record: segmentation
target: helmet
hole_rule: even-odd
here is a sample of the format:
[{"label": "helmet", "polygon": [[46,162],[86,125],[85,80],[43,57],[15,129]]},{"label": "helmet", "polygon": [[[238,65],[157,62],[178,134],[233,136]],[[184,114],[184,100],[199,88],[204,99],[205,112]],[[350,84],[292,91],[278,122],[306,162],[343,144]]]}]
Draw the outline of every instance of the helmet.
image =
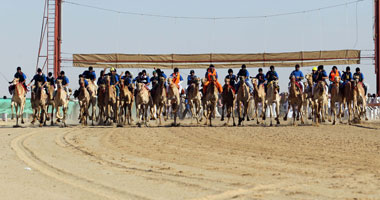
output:
[{"label": "helmet", "polygon": [[356,72],[360,72],[360,68],[358,66],[356,69]]},{"label": "helmet", "polygon": [[234,70],[230,69],[229,68],[228,73],[233,73],[233,71]]},{"label": "helmet", "polygon": [[21,68],[21,67],[17,67],[17,71],[22,69]]},{"label": "helmet", "polygon": [[117,70],[113,67],[111,67],[110,71],[112,72]]},{"label": "helmet", "polygon": [[175,73],[180,71],[179,70],[178,68],[174,68],[174,71]]},{"label": "helmet", "polygon": [[195,72],[196,71],[192,70],[191,69],[190,74],[195,73]]},{"label": "helmet", "polygon": [[246,65],[244,63],[241,67],[242,69],[246,69]]},{"label": "helmet", "polygon": [[312,67],[314,68],[311,70],[316,71],[319,69],[317,67]]}]

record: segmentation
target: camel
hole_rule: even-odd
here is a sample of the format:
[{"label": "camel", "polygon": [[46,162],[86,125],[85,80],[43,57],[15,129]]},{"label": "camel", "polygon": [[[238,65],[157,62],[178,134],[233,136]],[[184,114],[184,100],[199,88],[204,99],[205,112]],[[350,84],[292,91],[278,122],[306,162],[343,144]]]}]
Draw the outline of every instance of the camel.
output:
[{"label": "camel", "polygon": [[143,120],[145,126],[148,126],[147,121],[148,123],[148,108],[150,99],[150,95],[148,90],[145,86],[144,83],[137,83],[136,86],[137,93],[136,98],[135,105],[136,103],[136,115],[138,119],[138,123],[137,124],[140,128],[141,126],[141,120]]},{"label": "camel", "polygon": [[99,109],[98,118],[98,123],[102,125],[103,123],[104,125],[105,113],[105,101],[106,85],[104,84],[102,84],[97,87],[99,87],[98,92],[97,105]]},{"label": "camel", "polygon": [[47,105],[48,97],[44,88],[41,82],[37,82],[36,91],[35,95],[34,93],[33,104],[35,109],[33,119],[31,123],[34,124],[34,123],[39,117],[40,125],[38,126],[43,127],[41,126],[46,126],[46,121],[48,117],[47,110]]},{"label": "camel", "polygon": [[168,115],[166,114],[167,106],[167,93],[165,85],[166,80],[165,77],[160,77],[160,80],[158,84],[155,89],[155,90],[154,94],[152,91],[152,105],[156,107],[155,113],[157,121],[160,127],[162,124],[162,114],[165,113],[164,115],[167,116],[163,119],[166,121]]},{"label": "camel", "polygon": [[203,99],[203,102],[204,106],[203,106],[206,119],[205,124],[206,126],[208,123],[208,119],[211,127],[212,125],[212,117],[215,112],[215,110],[218,100],[218,90],[215,81],[216,81],[216,77],[212,76],[212,79],[207,87],[206,93]]},{"label": "camel", "polygon": [[266,115],[268,106],[269,106],[270,116],[270,126],[273,126],[272,119],[273,105],[275,102],[276,106],[275,109],[276,113],[276,117],[275,119],[278,125],[279,123],[280,125],[279,116],[280,97],[276,90],[278,83],[278,81],[272,81],[267,84],[267,90],[265,103],[264,116],[264,120],[266,119]]},{"label": "camel", "polygon": [[233,122],[233,126],[236,126],[235,119],[234,109],[236,101],[235,94],[234,89],[233,91],[233,86],[230,85],[230,79],[226,78],[225,81],[225,85],[223,86],[222,99],[222,114],[221,121],[224,121],[224,110],[226,107],[227,111],[227,121],[224,125],[228,125],[231,117],[232,115]]},{"label": "camel", "polygon": [[351,125],[352,123],[351,117],[353,108],[353,89],[351,81],[347,81],[344,86],[343,94],[343,105],[347,107],[348,113],[348,124]]},{"label": "camel", "polygon": [[313,109],[314,105],[312,104],[314,103],[312,98],[313,96],[313,81],[312,74],[308,74],[305,76],[306,82],[304,82],[304,94],[303,92],[304,98],[304,104],[303,102],[304,113],[307,117],[308,119],[312,119],[313,114],[314,116]]},{"label": "camel", "polygon": [[25,102],[26,102],[26,98],[25,96],[26,92],[22,84],[23,83],[19,83],[19,79],[17,78],[16,77],[13,81],[13,85],[15,85],[15,87],[12,98],[11,107],[12,114],[12,118],[13,120],[14,116],[13,108],[15,108],[16,118],[16,125],[13,127],[19,127],[18,121],[21,116],[21,123],[24,124],[23,114],[24,110]]},{"label": "camel", "polygon": [[131,117],[133,101],[133,95],[132,93],[125,84],[124,80],[121,80],[120,85],[120,106],[119,119],[119,123],[120,125],[124,124],[125,125],[128,121],[128,125],[132,124],[131,123]]},{"label": "camel", "polygon": [[[68,108],[69,100],[68,96],[72,95],[70,94],[68,95],[64,89],[62,85],[62,80],[57,80],[56,85],[57,83],[57,89],[56,93],[54,97],[54,104],[53,102],[54,107],[52,110],[52,119],[51,117],[52,124],[53,126],[53,112],[55,107],[56,113],[57,123],[62,120],[62,126],[64,127],[68,126],[66,124],[66,120]],[[63,115],[62,117],[59,115],[60,107],[62,107]]]},{"label": "camel", "polygon": [[117,113],[117,102],[115,86],[111,85],[110,84],[110,76],[106,76],[106,84],[104,102],[105,110],[105,114],[106,120],[105,118],[105,123],[106,125],[109,121],[112,125],[112,123],[109,119],[113,119],[113,123],[116,123],[117,121],[118,114]]},{"label": "camel", "polygon": [[326,85],[325,81],[319,81],[313,89],[313,93],[314,115],[314,121],[317,126],[321,121],[324,122],[325,122],[325,109],[327,100],[326,89],[325,85]]},{"label": "camel", "polygon": [[[303,105],[303,101],[304,101],[302,92],[300,88],[296,86],[296,80],[294,76],[291,77],[288,100],[289,104],[287,111],[284,117],[284,121],[287,121],[287,119],[290,108],[292,108],[293,112],[293,126],[297,125],[296,124],[296,117],[298,122],[300,117],[301,119],[301,124],[304,124],[303,115],[303,111],[302,107]],[[297,117],[296,115],[297,112]]]},{"label": "camel", "polygon": [[[238,125],[241,126],[246,116],[247,121],[251,120],[249,119],[248,110],[250,98],[249,86],[247,85],[245,81],[246,77],[244,76],[240,76],[239,79],[240,79],[239,84],[239,88],[237,94],[237,107],[238,111],[239,119]],[[244,108],[244,110],[243,111],[242,104]]]},{"label": "camel", "polygon": [[192,120],[195,118],[197,122],[198,125],[200,121],[200,118],[203,116],[200,114],[201,110],[201,95],[199,90],[200,78],[196,78],[192,84],[188,87],[187,92],[187,98],[190,109],[192,114],[191,122],[192,124]]},{"label": "camel", "polygon": [[359,82],[359,76],[354,76],[354,84],[353,97],[354,113],[354,117],[355,115],[358,117],[359,121],[361,120],[361,116],[364,116],[366,121],[368,119],[366,115],[367,103],[367,96],[365,95],[365,91],[362,82]]},{"label": "camel", "polygon": [[[342,124],[342,119],[341,117],[343,109],[343,92],[340,88],[339,81],[340,83],[340,77],[335,77],[335,79],[331,86],[330,93],[331,93],[330,106],[331,114],[333,117],[333,125],[337,124],[336,123],[336,117],[338,116],[340,124],[341,122]],[[336,104],[338,104],[338,105],[339,110],[337,114],[336,109]]]},{"label": "camel", "polygon": [[87,120],[89,115],[88,110],[90,102],[90,95],[86,87],[85,86],[84,78],[80,78],[80,85],[78,98],[79,102],[80,110],[80,122],[81,124],[86,126],[87,124]]},{"label": "camel", "polygon": [[258,79],[256,78],[252,78],[252,84],[254,89],[253,94],[254,101],[255,107],[255,115],[257,119],[257,124],[260,124],[259,119],[258,113],[259,109],[259,103],[262,103],[262,108],[261,118],[264,118],[265,112],[264,114],[265,101],[266,95],[265,91],[264,84],[260,84],[262,85],[258,86]]},{"label": "camel", "polygon": [[175,83],[174,85],[172,78],[169,78],[168,81],[168,105],[171,106],[172,114],[174,117],[174,123],[171,125],[176,126],[177,126],[177,117],[181,101],[180,97],[180,93],[179,89]]},{"label": "camel", "polygon": [[91,116],[90,118],[92,122],[92,127],[94,124],[95,119],[96,121],[96,112],[97,94],[97,87],[93,82],[92,80],[88,79],[87,78],[88,85],[87,89],[89,93],[90,97],[90,103],[88,107],[89,109],[91,106]]},{"label": "camel", "polygon": [[53,119],[54,103],[54,94],[55,90],[54,85],[51,85],[50,82],[47,82],[48,94],[47,109],[47,113],[49,110],[49,106],[51,106],[51,125],[55,124],[54,123],[52,119]]}]

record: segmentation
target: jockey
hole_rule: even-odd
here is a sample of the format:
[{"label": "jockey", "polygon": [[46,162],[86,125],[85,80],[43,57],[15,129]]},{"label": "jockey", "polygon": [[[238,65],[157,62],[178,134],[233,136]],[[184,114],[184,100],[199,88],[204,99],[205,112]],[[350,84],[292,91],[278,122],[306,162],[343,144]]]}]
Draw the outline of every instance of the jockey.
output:
[{"label": "jockey", "polygon": [[206,94],[207,88],[210,83],[212,80],[212,76],[216,77],[215,78],[215,81],[214,79],[217,88],[220,94],[221,92],[222,94],[223,89],[221,85],[218,81],[218,75],[215,69],[215,66],[211,64],[208,69],[205,75],[205,77],[207,81],[204,83],[203,88],[203,94]]},{"label": "jockey", "polygon": [[53,76],[52,77],[52,72],[49,72],[48,75],[47,79],[46,77],[48,84],[49,82],[50,86],[54,86],[55,89],[55,80]]},{"label": "jockey", "polygon": [[43,74],[41,69],[39,68],[38,67],[37,72],[36,76],[35,74],[33,78],[27,86],[30,86],[33,81],[34,81],[34,83],[35,87],[33,91],[35,92],[37,91],[37,87],[36,87],[38,82],[41,82],[42,83],[42,87],[44,87],[46,91],[47,95],[48,93],[48,91],[46,86],[47,80],[45,75]]},{"label": "jockey", "polygon": [[[271,83],[269,82],[275,81],[279,79],[279,77],[276,71],[275,72],[275,68],[272,64],[272,66],[270,66],[270,71],[268,71],[265,77],[266,78],[268,83]],[[279,93],[280,88],[279,90],[279,86],[277,86],[277,89]],[[267,87],[265,87],[265,92],[267,91]]]},{"label": "jockey", "polygon": [[[160,78],[162,77],[166,79],[167,79],[167,77],[165,73],[163,73],[165,72],[160,70],[162,69],[157,69],[156,71],[158,75],[159,78],[157,79],[159,80],[158,83],[160,83]],[[166,81],[164,84],[166,88],[167,86]]]},{"label": "jockey", "polygon": [[[60,77],[59,75],[56,80],[62,80],[62,85],[68,96],[69,99],[69,90],[68,92],[69,79],[65,76],[65,72],[63,71],[61,71],[60,73]],[[86,83],[86,80],[85,81]]]},{"label": "jockey", "polygon": [[[338,70],[336,66],[333,66],[332,70],[329,75],[330,84],[329,87],[329,92],[331,89],[331,87],[334,82],[335,82],[335,78],[337,77],[341,78],[341,74]],[[341,83],[341,80],[340,81]]]},{"label": "jockey", "polygon": [[303,91],[303,87],[301,82],[304,78],[304,76],[302,72],[301,70],[300,72],[300,65],[298,64],[295,65],[295,70],[291,73],[289,79],[290,79],[294,76],[296,80],[296,85],[300,90],[301,94]]},{"label": "jockey", "polygon": [[[249,88],[251,94],[253,92],[253,88],[249,81],[250,80],[250,76],[245,64],[243,64],[237,75],[237,78],[241,77],[239,76],[243,76],[247,79],[244,80]],[[236,91],[237,93],[240,85],[239,81],[236,85]]]},{"label": "jockey", "polygon": [[224,78],[231,80],[230,81],[229,85],[231,86],[234,93],[236,93],[236,83],[237,79],[236,75],[233,74],[233,70],[231,69],[229,69],[228,71],[228,75]]},{"label": "jockey", "polygon": [[182,85],[181,85],[183,81],[183,79],[179,72],[179,69],[177,68],[175,68],[173,73],[170,76],[170,78],[174,78],[172,80],[175,85],[176,85],[179,90],[180,94],[183,94],[182,89],[183,91]]},{"label": "jockey", "polygon": [[359,83],[360,81],[363,85],[364,91],[365,89],[365,94],[367,94],[367,86],[364,82],[364,75],[360,72],[360,68],[358,68],[360,67],[356,68],[356,72],[354,73],[354,77],[358,76],[359,78]]},{"label": "jockey", "polygon": [[317,74],[318,68],[317,67],[313,67],[312,72],[312,82],[315,83],[316,82],[315,77],[316,72]]},{"label": "jockey", "polygon": [[264,74],[263,73],[263,69],[261,68],[259,68],[258,71],[259,72],[256,76],[255,78],[258,79],[258,88],[261,84],[265,84],[265,83],[267,80]]},{"label": "jockey", "polygon": [[[19,83],[23,83],[22,84],[25,90],[26,93],[27,91],[27,87],[25,83],[26,82],[26,78],[27,78],[25,74],[21,71],[21,67],[17,67],[17,71],[14,75],[14,78],[18,78],[19,79]],[[10,95],[11,94],[13,94],[13,91],[15,87],[16,86],[12,85],[9,88]],[[11,81],[10,83],[12,83]]]},{"label": "jockey", "polygon": [[93,81],[94,84],[96,79],[96,74],[94,70],[93,71],[93,67],[90,66],[88,70],[84,71],[83,74],[82,74],[85,79],[89,79],[89,80]]},{"label": "jockey", "polygon": [[108,74],[110,77],[110,85],[114,85],[116,90],[116,94],[118,98],[119,96],[120,91],[119,86],[119,76],[116,72],[116,70],[113,66],[110,70],[110,73]]},{"label": "jockey", "polygon": [[159,82],[159,78],[157,72],[155,70],[151,73],[154,75],[150,78],[150,80],[152,83],[152,88],[154,88],[158,83]]},{"label": "jockey", "polygon": [[149,76],[146,75],[146,70],[142,70],[141,74],[140,72],[139,75],[140,76],[136,77],[135,81],[137,81],[137,83],[144,83],[147,88],[149,86],[151,81],[150,80]]},{"label": "jockey", "polygon": [[345,85],[348,81],[352,81],[353,79],[351,71],[350,73],[350,68],[348,65],[346,68],[346,72],[344,72],[342,76],[343,86],[345,86]]},{"label": "jockey", "polygon": [[191,70],[190,73],[190,75],[188,75],[187,80],[187,87],[189,87],[192,83],[196,82],[194,80],[198,77],[195,75],[195,71],[193,70]]},{"label": "jockey", "polygon": [[97,81],[97,85],[100,86],[98,85],[106,84],[105,79],[105,72],[103,69],[100,73],[100,75]]},{"label": "jockey", "polygon": [[312,76],[314,76],[313,79],[315,79],[316,83],[315,81],[314,86],[315,87],[318,82],[322,81],[326,81],[327,78],[328,80],[328,76],[325,70],[324,71],[324,67],[325,66],[321,65],[319,66],[318,67],[318,71]]}]

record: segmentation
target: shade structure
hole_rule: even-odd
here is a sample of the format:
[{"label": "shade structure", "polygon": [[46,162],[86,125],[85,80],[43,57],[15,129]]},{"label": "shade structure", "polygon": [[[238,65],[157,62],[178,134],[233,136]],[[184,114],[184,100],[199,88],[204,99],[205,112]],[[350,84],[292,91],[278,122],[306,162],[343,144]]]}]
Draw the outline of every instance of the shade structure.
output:
[{"label": "shade structure", "polygon": [[276,53],[239,54],[73,54],[73,65],[76,67],[87,67],[92,66],[98,68],[107,68],[111,67],[120,68],[153,68],[170,69],[175,67],[184,69],[207,68],[210,64],[214,64],[217,68],[232,68],[239,67],[243,64],[250,68],[257,67],[267,67],[273,65],[277,67],[291,67],[297,64],[304,66],[333,65],[360,64],[360,50],[336,50],[332,51],[314,51],[298,52]]}]

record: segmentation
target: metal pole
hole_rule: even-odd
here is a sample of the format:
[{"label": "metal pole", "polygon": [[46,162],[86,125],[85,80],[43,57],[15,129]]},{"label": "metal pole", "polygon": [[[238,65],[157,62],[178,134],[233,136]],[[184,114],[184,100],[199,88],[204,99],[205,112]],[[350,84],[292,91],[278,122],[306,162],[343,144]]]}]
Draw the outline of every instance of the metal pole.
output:
[{"label": "metal pole", "polygon": [[62,4],[62,0],[56,0],[55,11],[55,34],[54,38],[55,40],[54,59],[54,76],[57,78],[61,70],[61,42],[62,44],[61,35],[61,12],[62,8],[61,6]]},{"label": "metal pole", "polygon": [[379,39],[380,33],[380,5],[379,0],[374,0],[375,18],[375,24],[374,22],[375,30],[375,34],[374,38],[375,42],[375,63],[376,81],[376,89],[377,95],[379,95],[380,97],[380,37]]}]

